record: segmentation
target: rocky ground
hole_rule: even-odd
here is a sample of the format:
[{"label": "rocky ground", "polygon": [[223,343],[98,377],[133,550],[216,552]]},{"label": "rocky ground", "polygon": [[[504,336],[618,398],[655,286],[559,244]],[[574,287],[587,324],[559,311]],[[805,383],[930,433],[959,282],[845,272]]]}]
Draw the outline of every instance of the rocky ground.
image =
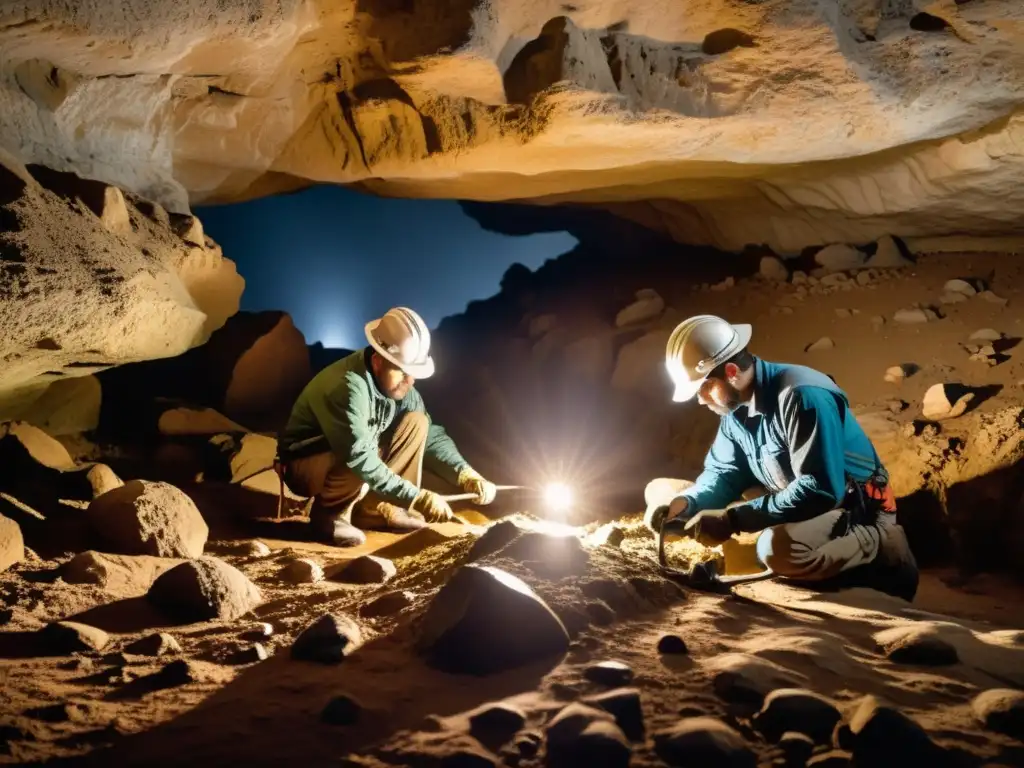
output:
[{"label": "rocky ground", "polygon": [[[505,499],[487,512],[460,509],[466,524],[445,524],[405,538],[377,533],[358,551],[303,542],[302,500],[289,493],[283,520],[275,518],[277,482],[265,471],[274,442],[212,411],[160,406],[145,425],[158,444],[147,447],[65,437],[60,443],[26,424],[7,424],[0,435],[0,565],[1,760],[11,763],[138,764],[553,765],[897,765],[922,755],[938,765],[1020,765],[1024,760],[1024,588],[1010,579],[1022,530],[1019,460],[1022,453],[1021,267],[1007,255],[920,257],[915,265],[834,249],[809,263],[753,260],[698,284],[669,270],[657,275],[634,262],[629,276],[604,275],[604,288],[572,279],[576,289],[510,291],[476,315],[513,318],[501,334],[469,313],[464,326],[509,341],[466,364],[455,348],[472,335],[455,321],[437,334],[444,368],[427,397],[468,453],[497,480],[551,462],[575,483],[581,466],[557,451],[576,450],[576,457],[623,456],[624,472],[577,485],[581,502],[565,523],[549,519],[525,497]],[[665,335],[680,318],[700,311],[754,323],[754,351],[769,359],[805,362],[830,372],[849,393],[895,480],[904,522],[927,569],[914,605],[861,589],[821,595],[770,581],[744,586],[728,597],[691,591],[660,576],[652,538],[640,523],[643,480],[663,472],[692,477],[715,424],[694,407],[670,408],[661,363]],[[676,563],[716,557],[732,572],[750,569],[750,539],[714,552],[682,540],[669,545]],[[531,444],[537,461],[508,461],[508,452]],[[597,498],[612,479],[621,493]]]}]

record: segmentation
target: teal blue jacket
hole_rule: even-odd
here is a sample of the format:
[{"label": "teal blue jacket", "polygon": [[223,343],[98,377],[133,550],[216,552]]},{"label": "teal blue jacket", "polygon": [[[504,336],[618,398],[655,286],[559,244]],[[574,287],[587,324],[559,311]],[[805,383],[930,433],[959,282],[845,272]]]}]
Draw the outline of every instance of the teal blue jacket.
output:
[{"label": "teal blue jacket", "polygon": [[281,460],[331,451],[377,494],[396,503],[409,506],[421,489],[391,471],[380,457],[378,450],[380,438],[397,418],[407,412],[421,412],[427,416],[429,426],[423,463],[446,481],[456,485],[459,473],[468,465],[444,429],[431,421],[419,392],[413,387],[401,401],[391,400],[379,390],[369,367],[369,348],[356,352],[324,368],[307,384],[293,407],[289,420],[279,438],[279,453]]},{"label": "teal blue jacket", "polygon": [[695,485],[681,493],[689,499],[688,516],[706,509],[721,509],[740,498],[743,491],[759,483],[769,494],[734,507],[729,515],[741,531],[756,531],[778,524],[807,520],[839,506],[843,500],[848,477],[864,483],[877,471],[884,473],[875,449],[851,411],[847,395],[827,376],[805,366],[777,364],[755,358],[755,379],[753,400],[721,419],[718,432]]}]

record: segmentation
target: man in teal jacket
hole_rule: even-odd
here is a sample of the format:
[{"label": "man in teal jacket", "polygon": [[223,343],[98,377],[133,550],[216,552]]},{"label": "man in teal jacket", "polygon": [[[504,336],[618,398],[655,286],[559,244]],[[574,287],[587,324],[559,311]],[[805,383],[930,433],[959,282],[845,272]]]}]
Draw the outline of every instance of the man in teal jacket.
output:
[{"label": "man in teal jacket", "polygon": [[[848,399],[830,377],[804,366],[776,364],[756,358],[746,349],[752,333],[749,325],[732,325],[720,318],[703,314],[684,321],[674,331],[667,345],[667,366],[676,386],[676,402],[694,398],[721,417],[718,432],[697,482],[657,480],[647,487],[648,523],[654,527],[689,535],[708,546],[721,544],[735,533],[762,531],[757,543],[759,560],[781,576],[804,581],[871,587],[911,601],[917,589],[918,570],[897,520],[895,498],[878,454],[851,411]],[[761,485],[768,493],[752,500],[739,502],[745,489]]]},{"label": "man in teal jacket", "polygon": [[398,307],[365,326],[369,346],[326,367],[311,380],[297,399],[278,445],[286,483],[299,494],[315,497],[310,517],[319,537],[340,546],[356,546],[366,541],[362,530],[412,531],[427,524],[455,519],[449,506],[442,496],[421,487],[424,461],[442,478],[477,496],[477,503],[490,504],[497,489],[469,466],[443,428],[432,422],[413,383],[434,373],[434,363],[429,355],[430,333],[420,316],[408,308]]}]

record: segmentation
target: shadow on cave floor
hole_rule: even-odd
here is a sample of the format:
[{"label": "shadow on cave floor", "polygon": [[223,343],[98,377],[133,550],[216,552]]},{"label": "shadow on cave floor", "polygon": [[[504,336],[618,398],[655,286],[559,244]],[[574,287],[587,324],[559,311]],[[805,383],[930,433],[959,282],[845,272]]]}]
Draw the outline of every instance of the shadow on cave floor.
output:
[{"label": "shadow on cave floor", "polygon": [[[168,764],[168,750],[180,738],[188,738],[193,757],[201,753],[205,764],[229,764],[237,757],[239,740],[245,740],[248,754],[260,754],[260,764],[323,765],[336,761],[342,754],[367,748],[401,730],[423,726],[427,715],[445,716],[464,711],[487,701],[536,689],[542,677],[562,660],[553,658],[488,678],[483,686],[479,677],[446,674],[430,668],[414,652],[405,633],[373,639],[337,666],[291,660],[284,652],[241,673],[238,677],[191,710],[176,718],[73,762],[77,765],[143,765]],[[331,699],[343,693],[360,702],[364,709],[357,728],[334,727],[320,723],[318,713]]]}]

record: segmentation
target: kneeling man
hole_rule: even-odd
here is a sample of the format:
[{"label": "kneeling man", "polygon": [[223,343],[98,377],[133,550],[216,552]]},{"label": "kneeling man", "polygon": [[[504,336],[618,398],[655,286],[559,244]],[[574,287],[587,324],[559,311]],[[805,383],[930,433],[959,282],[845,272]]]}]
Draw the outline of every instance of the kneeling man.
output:
[{"label": "kneeling man", "polygon": [[[830,377],[804,366],[773,363],[755,357],[746,349],[752,334],[751,325],[733,325],[718,317],[703,314],[680,322],[667,343],[666,364],[675,385],[674,402],[687,401],[694,398],[721,417],[718,432],[697,481],[679,491],[687,483],[657,480],[648,485],[646,520],[652,528],[691,536],[707,546],[719,545],[738,532],[762,532],[757,541],[757,554],[763,564],[782,577],[825,585],[869,587],[911,601],[916,593],[919,572],[901,526],[896,523],[896,504],[887,473],[871,443],[851,411],[848,398]],[[743,491],[757,484],[763,486],[768,494],[739,504]]]},{"label": "kneeling man", "polygon": [[315,497],[310,517],[319,538],[339,546],[356,546],[366,541],[362,530],[372,529],[405,532],[424,527],[426,523],[453,520],[452,510],[442,496],[421,487],[424,460],[440,477],[475,495],[480,505],[493,502],[497,488],[470,467],[444,429],[430,420],[422,398],[413,385],[434,373],[434,363],[429,354],[430,333],[421,317],[409,308],[397,307],[365,326],[368,346],[324,368],[308,384],[298,398],[279,441],[279,454],[286,484],[300,495]]}]

